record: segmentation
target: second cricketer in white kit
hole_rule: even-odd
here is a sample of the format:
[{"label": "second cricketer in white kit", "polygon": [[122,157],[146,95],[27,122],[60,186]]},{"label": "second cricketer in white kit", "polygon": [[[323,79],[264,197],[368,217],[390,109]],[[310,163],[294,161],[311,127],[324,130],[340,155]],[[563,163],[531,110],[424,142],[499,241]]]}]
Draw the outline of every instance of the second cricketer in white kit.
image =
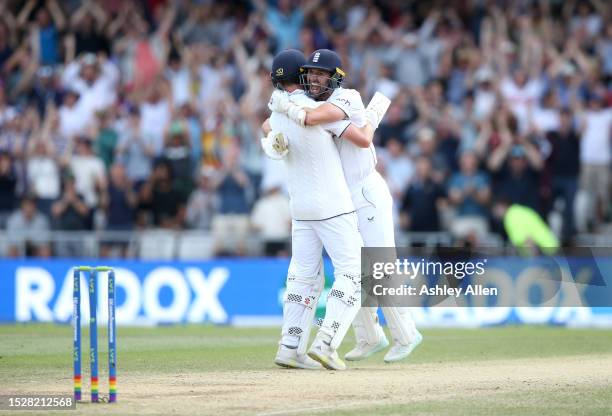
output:
[{"label": "second cricketer in white kit", "polygon": [[[360,233],[366,247],[395,247],[395,242],[392,209],[392,198],[386,183],[376,170],[376,153],[371,140],[366,142],[351,141],[343,138],[335,138],[345,176],[358,217]],[[308,95],[319,101],[324,101],[329,104],[312,109],[306,107],[291,99],[289,103],[277,99],[275,110],[283,111],[298,123],[305,125],[316,125],[322,122],[333,122],[337,120],[348,119],[358,127],[364,126],[367,118],[375,129],[381,120],[375,111],[364,111],[364,106],[359,93],[355,90],[339,87],[344,74],[341,68],[341,60],[335,52],[325,49],[314,51],[303,68],[305,72],[302,76],[302,82]],[[398,361],[407,357],[422,341],[422,336],[416,328],[408,310],[400,307],[382,307],[394,344],[383,358],[387,362]],[[348,360],[362,360],[386,348],[389,343],[379,322],[376,307],[362,307],[353,322],[357,343],[356,347],[344,356]]]},{"label": "second cricketer in white kit", "polygon": [[[339,153],[331,137],[355,132],[356,128],[348,121],[344,121],[312,127],[304,127],[291,120],[287,115],[273,112],[269,120],[269,126],[273,131],[261,142],[267,154],[270,146],[281,153],[288,147],[289,151],[284,158],[287,167],[292,221],[292,256],[288,272],[286,294],[284,303],[282,336],[275,361],[278,365],[295,368],[316,368],[311,358],[329,369],[344,369],[345,365],[336,352],[360,307],[361,285],[361,266],[360,253],[363,242],[358,230],[356,213],[342,169]],[[309,107],[316,103],[304,93],[299,83],[299,73],[305,60],[300,51],[288,50],[280,53],[274,58],[272,76],[275,87],[284,89],[280,94],[287,94],[296,102]],[[306,357],[305,353],[317,303],[324,284],[321,255],[323,246],[331,258],[334,268],[334,281],[327,300],[327,308],[323,323]]]}]

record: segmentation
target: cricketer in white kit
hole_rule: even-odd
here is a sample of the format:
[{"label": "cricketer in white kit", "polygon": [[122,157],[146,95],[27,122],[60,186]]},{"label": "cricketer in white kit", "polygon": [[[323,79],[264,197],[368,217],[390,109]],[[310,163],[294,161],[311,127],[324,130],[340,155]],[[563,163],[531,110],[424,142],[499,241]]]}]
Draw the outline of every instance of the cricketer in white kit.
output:
[{"label": "cricketer in white kit", "polygon": [[[277,99],[275,110],[287,113],[290,118],[303,125],[316,125],[322,122],[334,122],[345,118],[358,127],[366,126],[366,119],[376,129],[389,104],[372,112],[369,107],[379,105],[376,94],[366,112],[359,91],[339,87],[344,75],[341,69],[341,59],[332,51],[324,49],[313,52],[304,68],[305,72],[302,76],[302,82],[308,94],[318,100],[323,100],[330,105],[322,105],[313,110],[290,98],[289,103]],[[393,202],[387,184],[376,170],[376,154],[370,135],[368,142],[349,140],[343,137],[335,137],[334,140],[339,152],[345,179],[351,193],[351,198],[357,212],[360,233],[366,247],[395,247],[395,242],[392,210]],[[422,336],[416,328],[407,308],[389,307],[382,307],[394,344],[384,357],[385,362],[398,361],[407,357],[422,341]],[[355,348],[345,355],[346,360],[359,360],[367,358],[387,347],[389,343],[379,322],[376,307],[362,307],[358,313],[353,323],[357,344]]]},{"label": "cricketer in white kit", "polygon": [[[303,127],[291,120],[287,115],[275,111],[268,120],[272,131],[263,141],[262,146],[269,151],[266,140],[283,140],[282,146],[292,149],[284,158],[287,167],[292,223],[292,256],[288,272],[284,306],[282,336],[275,362],[282,366],[297,368],[316,368],[315,363],[308,356],[329,369],[344,369],[345,365],[336,352],[360,307],[361,283],[360,251],[363,244],[358,228],[355,210],[343,173],[339,154],[331,137],[356,131],[348,120],[311,127]],[[280,53],[274,58],[272,76],[276,87],[281,85],[292,100],[304,106],[316,106],[315,102],[306,95],[299,85],[300,67],[306,62],[300,51],[288,50]],[[305,355],[316,307],[324,282],[321,255],[324,246],[334,266],[334,281],[327,300],[327,309],[323,323],[311,347]]]}]

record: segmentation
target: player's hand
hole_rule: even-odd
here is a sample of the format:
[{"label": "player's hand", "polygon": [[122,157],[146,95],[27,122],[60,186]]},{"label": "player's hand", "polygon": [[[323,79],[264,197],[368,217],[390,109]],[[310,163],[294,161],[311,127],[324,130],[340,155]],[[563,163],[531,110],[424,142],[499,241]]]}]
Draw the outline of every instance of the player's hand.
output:
[{"label": "player's hand", "polygon": [[276,112],[286,114],[289,108],[292,104],[289,99],[288,94],[279,90],[275,90],[272,95],[269,102],[268,107],[272,112]]},{"label": "player's hand", "polygon": [[272,141],[272,146],[275,151],[283,156],[285,156],[288,152],[288,144],[283,134],[279,132],[280,133],[277,133],[273,134]]},{"label": "player's hand", "polygon": [[261,138],[261,144],[265,154],[270,158],[275,160],[279,160],[284,158],[287,154],[289,150],[288,147],[288,143],[286,139],[282,133],[273,131],[270,131],[266,137]]},{"label": "player's hand", "polygon": [[303,108],[289,101],[289,107],[286,114],[293,121],[303,127],[305,126],[306,112]]}]

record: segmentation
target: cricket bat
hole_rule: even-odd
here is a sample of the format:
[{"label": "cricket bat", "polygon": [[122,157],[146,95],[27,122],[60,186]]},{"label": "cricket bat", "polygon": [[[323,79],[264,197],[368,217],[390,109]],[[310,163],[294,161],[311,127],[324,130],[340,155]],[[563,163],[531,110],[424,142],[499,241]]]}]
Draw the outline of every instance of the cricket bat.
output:
[{"label": "cricket bat", "polygon": [[391,100],[381,93],[377,91],[374,95],[366,108],[366,111],[371,111],[377,115],[378,121],[374,127],[377,128],[379,123],[383,118],[387,111],[391,103]]}]

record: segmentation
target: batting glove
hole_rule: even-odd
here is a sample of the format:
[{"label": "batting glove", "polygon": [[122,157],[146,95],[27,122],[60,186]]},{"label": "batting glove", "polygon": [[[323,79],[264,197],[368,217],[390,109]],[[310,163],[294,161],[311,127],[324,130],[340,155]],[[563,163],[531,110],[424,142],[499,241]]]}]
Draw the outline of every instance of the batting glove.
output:
[{"label": "batting glove", "polygon": [[366,118],[375,129],[378,128],[379,123],[383,119],[386,112],[390,105],[391,101],[385,96],[381,92],[376,92],[367,107],[365,112]]},{"label": "batting glove", "polygon": [[286,114],[288,110],[290,105],[293,105],[290,101],[287,93],[279,90],[275,90],[272,95],[269,102],[268,107],[272,112],[276,112]]},{"label": "batting glove", "polygon": [[270,131],[266,137],[261,138],[261,144],[265,154],[268,157],[275,160],[280,160],[284,158],[288,153],[288,143],[286,139],[282,133],[278,132]]},{"label": "batting glove", "polygon": [[287,112],[287,116],[293,121],[301,126],[305,126],[306,111],[301,107],[289,101],[290,105]]}]

